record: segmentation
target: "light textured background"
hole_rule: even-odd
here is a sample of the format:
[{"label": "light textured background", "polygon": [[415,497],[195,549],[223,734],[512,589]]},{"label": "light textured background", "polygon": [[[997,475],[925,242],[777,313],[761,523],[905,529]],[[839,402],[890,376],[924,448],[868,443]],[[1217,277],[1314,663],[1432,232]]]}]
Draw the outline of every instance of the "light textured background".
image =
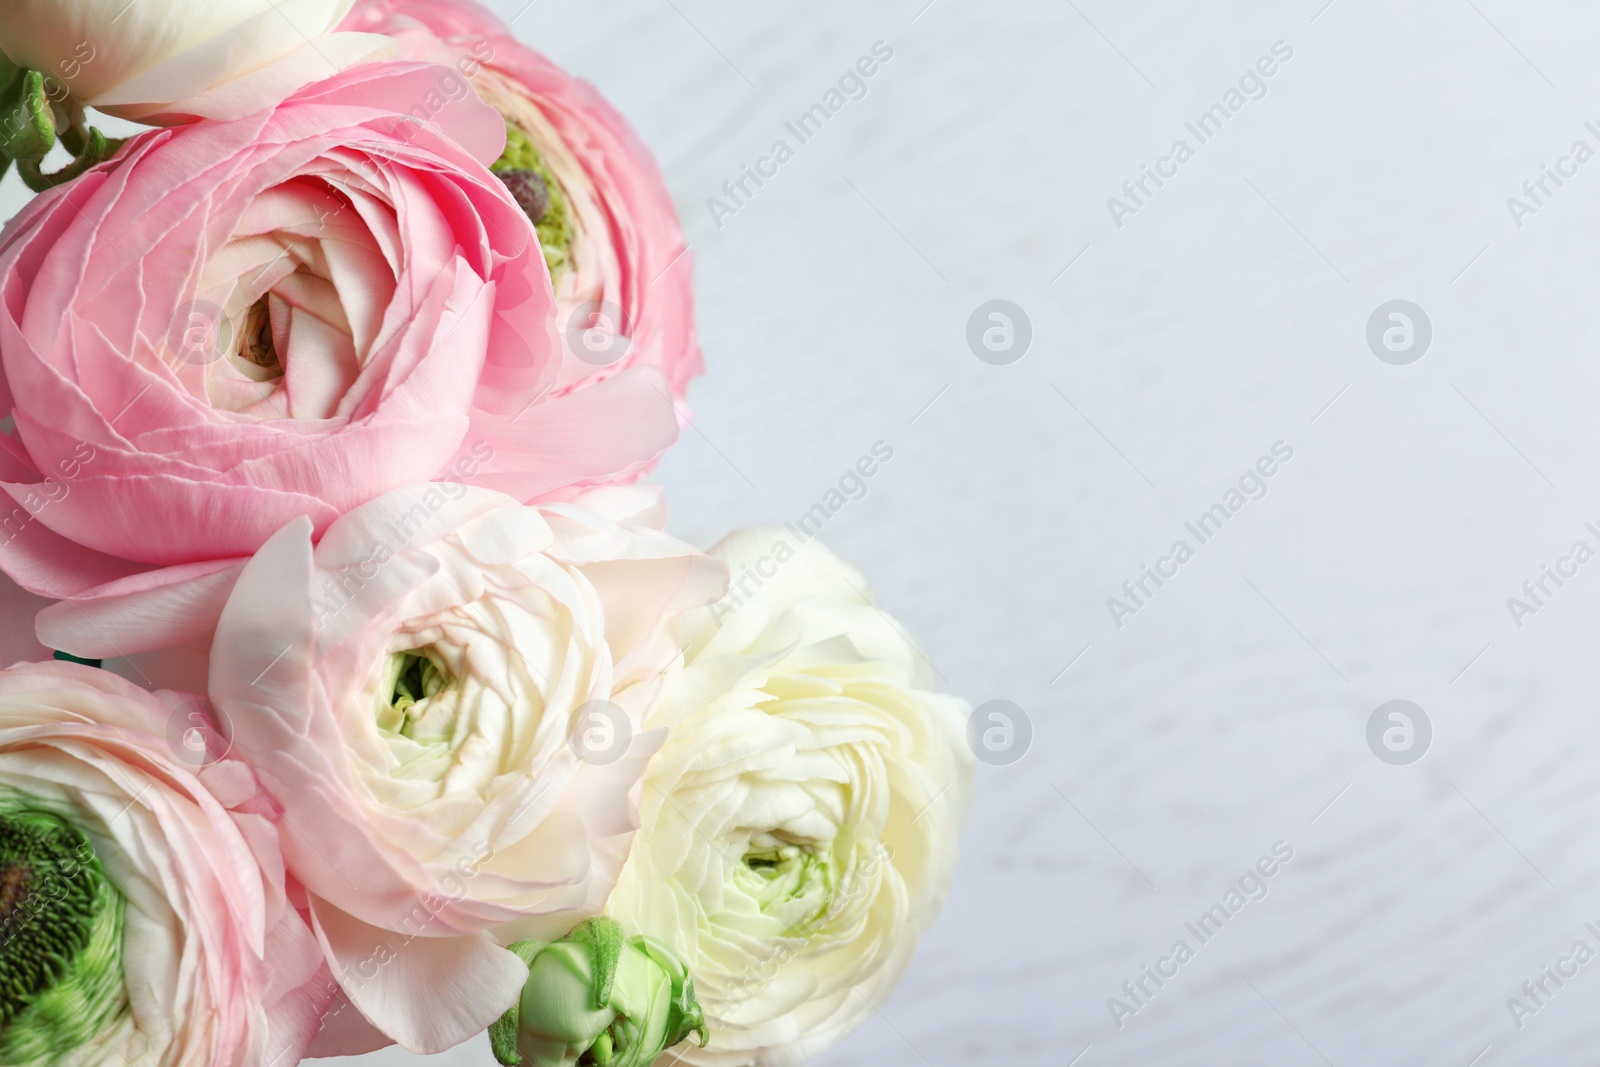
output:
[{"label": "light textured background", "polygon": [[[1589,163],[1518,229],[1505,202],[1600,120],[1600,14],[1576,1],[1465,0],[1195,3],[913,0],[747,4],[701,0],[502,0],[520,35],[600,86],[656,149],[697,253],[701,320],[711,372],[691,396],[700,421],[662,468],[680,534],[708,545],[734,526],[797,518],[879,439],[896,457],[824,535],[871,576],[883,605],[919,634],[949,686],[976,702],[1005,697],[1027,709],[1035,737],[1020,763],[982,770],[963,866],[944,915],[896,996],[824,1065],[1566,1065],[1600,1060],[1600,960],[1589,963],[1519,1030],[1505,1002],[1600,922],[1599,560],[1589,564],[1519,630],[1505,602],[1600,519],[1595,288],[1600,276],[1600,159]],[[1296,850],[1263,901],[1248,906],[1120,1030],[1105,1004],[1279,839]],[[1104,603],[1280,439],[1295,457],[1142,611],[1117,629]],[[896,53],[869,88],[720,229],[705,204],[880,39]],[[1253,100],[1121,229],[1105,204],[1280,39],[1295,53]],[[963,338],[970,313],[992,297],[1017,301],[1031,317],[1036,339],[1022,362],[998,368],[976,360]],[[1426,708],[1436,735],[1420,763],[1392,768],[1368,751],[1364,725],[1377,704],[1400,696]],[[1433,321],[1433,347],[1412,367],[1380,363],[1363,340],[1368,315],[1394,297],[1418,302]],[[484,1046],[437,1057],[439,1067],[490,1064]],[[359,1062],[404,1067],[417,1058],[390,1051]]]}]

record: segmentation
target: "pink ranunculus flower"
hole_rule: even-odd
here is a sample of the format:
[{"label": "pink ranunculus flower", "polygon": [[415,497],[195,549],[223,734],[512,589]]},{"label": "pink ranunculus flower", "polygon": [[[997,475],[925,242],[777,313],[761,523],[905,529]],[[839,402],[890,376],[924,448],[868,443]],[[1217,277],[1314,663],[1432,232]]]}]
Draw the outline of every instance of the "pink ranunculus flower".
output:
[{"label": "pink ranunculus flower", "polygon": [[483,99],[504,115],[511,137],[496,172],[523,171],[523,176],[506,175],[524,204],[533,208],[558,299],[557,323],[567,343],[557,394],[644,365],[664,373],[674,398],[681,401],[690,380],[703,370],[694,324],[692,261],[671,199],[651,154],[623,119],[591,86],[567,73],[517,40],[497,16],[470,0],[358,0],[341,30],[385,34],[397,40],[404,57],[452,64],[469,77]]},{"label": "pink ranunculus flower", "polygon": [[280,1067],[297,1062],[312,1040],[333,990],[316,938],[291,899],[274,818],[248,766],[225,755],[224,731],[203,699],[170,692],[148,693],[108,673],[71,663],[21,665],[0,673],[0,973],[0,1061],[15,1067]]},{"label": "pink ranunculus flower", "polygon": [[[308,892],[308,909],[345,997],[380,1033],[417,1052],[436,1053],[480,1032],[512,1004],[527,978],[526,966],[502,947],[523,938],[559,936],[603,906],[637,827],[638,783],[662,736],[642,729],[682,656],[673,625],[681,612],[716,600],[726,585],[726,567],[644,523],[656,498],[642,489],[600,489],[575,504],[526,506],[503,494],[464,485],[437,483],[390,492],[336,520],[314,545],[309,519],[291,521],[244,565],[75,611],[50,609],[46,637],[70,645],[89,640],[185,641],[215,625],[209,659],[210,697],[232,725],[232,751],[256,768],[265,790],[283,810],[287,864]],[[327,1055],[361,1050],[360,1035],[318,1046]]]},{"label": "pink ranunculus flower", "polygon": [[29,592],[58,599],[94,599],[108,583],[123,591],[153,568],[210,568],[250,555],[289,520],[306,515],[319,533],[343,513],[396,487],[438,478],[482,484],[530,501],[578,485],[630,478],[677,435],[676,420],[657,373],[644,368],[561,398],[551,396],[561,370],[552,291],[527,218],[486,164],[502,151],[506,128],[453,70],[420,64],[373,64],[311,87],[270,112],[141,135],[114,160],[32,202],[0,239],[0,411],[14,410],[16,434],[0,436],[0,486],[31,519],[0,535],[0,565]]}]

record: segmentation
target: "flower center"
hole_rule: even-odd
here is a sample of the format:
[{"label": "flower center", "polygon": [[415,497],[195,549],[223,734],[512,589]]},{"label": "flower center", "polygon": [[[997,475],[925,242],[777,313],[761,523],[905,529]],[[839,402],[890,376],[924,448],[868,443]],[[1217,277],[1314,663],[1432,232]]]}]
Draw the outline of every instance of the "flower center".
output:
[{"label": "flower center", "polygon": [[0,1060],[16,1065],[38,1062],[42,1051],[50,1053],[50,1061],[91,1037],[99,1026],[122,1010],[126,1003],[120,962],[122,898],[104,875],[89,839],[77,828],[53,814],[23,809],[0,814]]},{"label": "flower center", "polygon": [[751,841],[743,858],[743,867],[754,877],[748,887],[764,912],[781,917],[790,923],[789,934],[797,934],[810,924],[825,916],[832,901],[837,880],[831,853],[812,844],[798,844],[768,835]]},{"label": "flower center", "polygon": [[413,739],[414,728],[426,709],[420,706],[447,690],[454,678],[433,649],[418,649],[391,655],[388,664],[387,703],[378,710],[379,728]]},{"label": "flower center", "polygon": [[564,192],[529,135],[507,120],[507,147],[500,158],[490,169],[501,178],[535,227],[545,259],[553,281],[572,268],[572,249],[576,236],[572,210]]},{"label": "flower center", "polygon": [[551,203],[549,186],[537,172],[530,170],[510,170],[499,174],[500,178],[529,219],[537,225],[548,215]]},{"label": "flower center", "polygon": [[792,869],[805,858],[812,858],[810,850],[792,846],[761,848],[753,848],[744,855],[744,863],[751,869],[768,878],[775,878]]},{"label": "flower center", "polygon": [[240,357],[274,377],[282,377],[284,370],[276,348],[271,319],[269,298],[264,295],[253,304],[247,314],[240,338]]},{"label": "flower center", "polygon": [[50,825],[49,816],[27,818],[0,818],[0,933],[5,945],[0,957],[0,1024],[8,1024],[62,975],[86,944],[93,916],[94,876],[77,855],[79,847],[87,848],[87,841],[65,824]]},{"label": "flower center", "polygon": [[0,870],[0,930],[6,929],[11,921],[12,916],[27,894],[33,881],[33,872],[31,867],[19,862]]}]

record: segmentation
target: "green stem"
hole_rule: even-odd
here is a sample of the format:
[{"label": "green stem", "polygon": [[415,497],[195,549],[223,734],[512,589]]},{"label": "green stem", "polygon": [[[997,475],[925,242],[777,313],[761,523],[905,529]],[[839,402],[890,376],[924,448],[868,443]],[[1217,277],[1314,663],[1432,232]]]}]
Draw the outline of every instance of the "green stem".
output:
[{"label": "green stem", "polygon": [[109,144],[101,132],[92,128],[87,131],[85,148],[74,161],[58,171],[47,175],[40,168],[41,159],[25,158],[16,160],[20,176],[33,192],[42,193],[74,179],[104,160],[109,154]]}]

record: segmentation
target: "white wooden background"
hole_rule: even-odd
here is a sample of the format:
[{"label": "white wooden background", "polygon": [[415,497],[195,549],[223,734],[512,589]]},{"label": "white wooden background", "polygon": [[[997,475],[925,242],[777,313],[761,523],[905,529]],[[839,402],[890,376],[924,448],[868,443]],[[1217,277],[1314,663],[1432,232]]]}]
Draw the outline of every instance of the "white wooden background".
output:
[{"label": "white wooden background", "polygon": [[[896,997],[822,1064],[845,1065],[1576,1065],[1600,1062],[1600,962],[1589,963],[1518,1029],[1505,1003],[1600,921],[1599,561],[1588,565],[1518,629],[1505,602],[1600,519],[1599,160],[1581,168],[1518,228],[1505,201],[1560,158],[1600,115],[1600,14],[1575,0],[1127,2],[1104,0],[821,0],[760,4],[707,0],[501,0],[521,35],[599,85],[655,146],[695,247],[709,375],[692,394],[700,420],[662,469],[681,535],[707,544],[735,526],[797,518],[879,439],[896,457],[825,535],[872,576],[883,604],[919,633],[950,686],[977,702],[1004,697],[1026,708],[1036,736],[1019,764],[983,770],[963,867],[944,916]],[[1104,604],[1280,439],[1294,459],[1121,630]],[[720,229],[705,204],[880,39],[895,56],[854,101]],[[1278,840],[1295,850],[1269,887],[1118,1030],[1105,1005]],[[1294,57],[1120,229],[1105,202],[1152,164],[1278,40]],[[1033,350],[1012,367],[980,363],[963,338],[970,313],[991,298],[1015,300],[1032,318]],[[1431,750],[1411,767],[1380,763],[1364,740],[1369,713],[1393,697],[1418,702],[1435,727]],[[1421,304],[1434,326],[1432,349],[1411,367],[1380,363],[1363,337],[1372,310],[1396,297]],[[481,1043],[437,1058],[438,1067],[490,1064]],[[416,1058],[392,1051],[362,1060],[369,1067],[407,1067]]]}]

